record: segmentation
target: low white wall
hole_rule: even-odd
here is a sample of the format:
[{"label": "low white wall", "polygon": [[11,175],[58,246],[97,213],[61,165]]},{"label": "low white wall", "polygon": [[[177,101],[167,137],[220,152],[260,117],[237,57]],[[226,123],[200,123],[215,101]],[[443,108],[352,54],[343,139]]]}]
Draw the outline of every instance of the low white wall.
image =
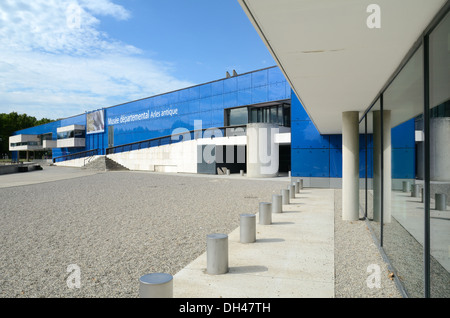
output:
[{"label": "low white wall", "polygon": [[[81,158],[77,159],[69,160],[61,162],[57,162],[53,165],[59,166],[68,167],[83,167],[85,163],[86,158]],[[91,162],[101,156],[95,156],[89,161]],[[86,160],[86,164],[88,163]]]},{"label": "low white wall", "polygon": [[109,158],[117,162],[130,170],[145,171],[168,172],[174,172],[197,173],[197,140],[190,140],[169,145],[165,145],[157,147],[148,148],[126,152],[107,155]]}]

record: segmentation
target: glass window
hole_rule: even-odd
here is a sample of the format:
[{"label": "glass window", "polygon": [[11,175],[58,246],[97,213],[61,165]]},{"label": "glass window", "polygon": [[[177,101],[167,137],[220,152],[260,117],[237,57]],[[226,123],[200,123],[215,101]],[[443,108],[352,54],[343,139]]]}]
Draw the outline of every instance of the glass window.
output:
[{"label": "glass window", "polygon": [[227,110],[228,114],[228,124],[229,126],[240,125],[246,125],[248,122],[248,112],[247,107],[243,107],[241,108],[236,108]]},{"label": "glass window", "polygon": [[429,36],[430,78],[430,195],[430,272],[430,297],[450,298],[450,221],[449,212],[450,208],[448,203],[450,199],[450,162],[448,158],[450,154],[450,144],[449,140],[450,134],[450,17],[448,13]]},{"label": "glass window", "polygon": [[[423,260],[424,220],[424,205],[419,194],[423,184],[423,179],[418,173],[418,167],[423,165],[420,139],[416,139],[415,119],[423,113],[424,93],[423,47],[421,45],[383,94],[383,116],[379,111],[378,122],[374,119],[374,196],[380,182],[375,181],[382,175],[384,179],[383,186],[383,213],[382,236],[383,248],[396,269],[397,274],[410,297],[424,297],[424,264]],[[382,151],[384,171],[380,171],[375,159]],[[383,135],[382,139],[384,150],[379,150],[381,139],[375,131],[380,130]],[[376,122],[383,125],[383,128],[376,126]]]}]

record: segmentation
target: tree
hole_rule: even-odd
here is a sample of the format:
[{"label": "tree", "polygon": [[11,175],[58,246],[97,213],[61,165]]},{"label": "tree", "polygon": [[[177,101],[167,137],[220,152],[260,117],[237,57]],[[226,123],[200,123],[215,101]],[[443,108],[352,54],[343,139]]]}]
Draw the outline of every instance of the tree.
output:
[{"label": "tree", "polygon": [[9,137],[16,131],[48,123],[52,122],[52,120],[45,118],[38,120],[35,117],[24,114],[20,114],[20,115],[16,112],[12,112],[8,114],[4,113],[0,113],[0,154],[4,154],[7,153],[11,157],[9,150]]}]

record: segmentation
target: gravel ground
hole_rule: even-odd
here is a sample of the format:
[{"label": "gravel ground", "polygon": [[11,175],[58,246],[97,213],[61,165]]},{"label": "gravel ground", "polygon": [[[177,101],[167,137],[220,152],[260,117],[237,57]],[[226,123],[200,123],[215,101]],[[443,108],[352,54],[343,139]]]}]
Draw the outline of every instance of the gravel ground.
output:
[{"label": "gravel ground", "polygon": [[[271,200],[272,193],[279,193],[287,184],[279,181],[206,178],[132,172],[107,172],[88,176],[33,185],[0,189],[0,297],[6,298],[21,297],[66,297],[123,298],[138,297],[138,277],[151,272],[166,272],[174,275],[205,251],[205,238],[207,234],[218,232],[229,233],[239,226],[239,214],[257,212],[259,202]],[[336,297],[401,297],[393,282],[388,277],[388,271],[364,221],[352,222],[342,222],[340,210],[340,190],[336,190],[335,249]],[[370,274],[366,270],[371,263],[381,267],[381,288],[368,288],[366,281]],[[66,270],[70,264],[76,264],[81,272],[81,288],[68,288],[67,281],[71,281],[72,273]]]},{"label": "gravel ground", "polygon": [[[402,297],[392,277],[387,264],[383,259],[378,248],[375,244],[370,231],[365,221],[361,219],[357,221],[342,221],[342,190],[335,190],[335,298],[397,298]],[[380,277],[378,286],[375,276],[379,269]]]},{"label": "gravel ground", "polygon": [[[134,172],[108,172],[77,178],[33,185],[0,189],[1,216],[0,221],[0,297],[136,297],[138,293],[138,280],[140,276],[152,272],[165,272],[173,275],[204,252],[206,235],[215,232],[228,233],[239,226],[239,213],[257,213],[259,202],[271,200],[272,193],[279,193],[286,183],[277,181],[259,181],[190,177]],[[76,264],[81,272],[81,288],[69,289],[66,282],[72,275],[66,270],[70,264]]]}]

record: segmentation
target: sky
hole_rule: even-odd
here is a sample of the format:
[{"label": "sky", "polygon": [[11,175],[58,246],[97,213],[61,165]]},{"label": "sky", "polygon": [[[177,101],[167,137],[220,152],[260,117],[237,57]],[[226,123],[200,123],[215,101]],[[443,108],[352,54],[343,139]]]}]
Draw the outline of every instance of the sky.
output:
[{"label": "sky", "polygon": [[275,65],[272,57],[240,6],[238,0],[13,0],[0,0],[0,113],[15,112],[41,118],[55,119],[68,117],[95,110],[223,78],[234,70],[239,74]]}]

